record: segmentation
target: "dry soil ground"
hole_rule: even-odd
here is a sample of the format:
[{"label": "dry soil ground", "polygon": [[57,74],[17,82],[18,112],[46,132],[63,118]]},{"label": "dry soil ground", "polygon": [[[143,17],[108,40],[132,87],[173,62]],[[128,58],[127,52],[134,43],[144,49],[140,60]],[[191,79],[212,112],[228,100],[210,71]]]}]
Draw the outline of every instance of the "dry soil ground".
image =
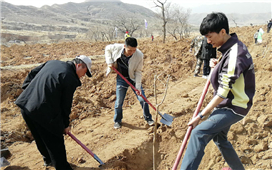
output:
[{"label": "dry soil ground", "polygon": [[[38,151],[31,135],[23,120],[19,109],[13,103],[22,91],[20,87],[28,73],[35,65],[52,59],[65,60],[72,58],[79,54],[93,57],[92,78],[83,77],[83,85],[75,91],[71,119],[72,133],[98,156],[105,164],[101,169],[114,170],[151,170],[153,166],[153,127],[147,127],[142,115],[142,110],[133,92],[129,90],[125,101],[124,110],[123,127],[117,130],[113,129],[113,122],[115,94],[115,73],[105,77],[105,70],[106,66],[103,55],[105,46],[113,42],[68,42],[55,44],[15,45],[9,47],[1,46],[1,148],[8,147],[12,155],[8,160],[10,165],[1,169],[10,170],[35,170],[44,169],[42,158]],[[143,87],[145,88],[147,97],[151,103],[156,104],[154,93],[154,76],[158,75],[157,88],[158,104],[162,100],[167,76],[171,76],[166,97],[159,109],[162,113],[167,113],[175,117],[171,127],[161,125],[157,131],[156,154],[156,169],[163,170],[171,169],[173,165],[187,129],[187,124],[193,114],[205,84],[206,80],[200,77],[192,77],[195,64],[195,58],[189,51],[191,38],[178,41],[167,41],[164,45],[160,38],[156,37],[152,43],[150,39],[139,39],[139,48],[144,54]],[[263,34],[263,43],[255,45],[253,35],[257,29],[261,27],[266,31],[266,25],[250,27],[232,28],[230,32],[236,32],[238,36],[247,46],[254,60],[256,76],[256,94],[254,98],[254,104],[248,116],[242,121],[232,126],[228,136],[247,170],[265,170],[272,169],[272,119],[271,102],[272,43],[271,38],[272,32]],[[98,163],[69,136],[65,136],[65,141],[68,160],[76,170],[98,169]],[[212,169],[218,170],[227,165],[213,142],[210,142],[206,148],[204,156],[199,169],[204,170]],[[211,86],[203,104],[204,107],[212,97]],[[156,112],[150,108],[152,114],[155,119]]]}]

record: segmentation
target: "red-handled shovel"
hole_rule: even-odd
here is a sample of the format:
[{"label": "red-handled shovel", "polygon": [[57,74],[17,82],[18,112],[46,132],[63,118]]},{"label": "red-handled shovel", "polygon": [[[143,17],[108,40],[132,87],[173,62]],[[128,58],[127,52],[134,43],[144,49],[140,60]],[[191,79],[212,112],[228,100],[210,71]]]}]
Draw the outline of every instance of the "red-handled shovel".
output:
[{"label": "red-handled shovel", "polygon": [[[172,170],[176,170],[179,163],[184,150],[187,143],[188,138],[189,139],[191,132],[193,128],[194,127],[190,126],[187,131],[183,141],[180,149],[176,159],[173,167]],[[195,111],[193,115],[193,118],[197,116],[201,107],[206,94],[210,84],[210,82],[209,78],[208,78],[204,88],[202,94],[200,98],[197,106]]]},{"label": "red-handled shovel", "polygon": [[95,154],[82,143],[72,134],[70,132],[66,133],[74,140],[85,150],[98,162],[99,162],[100,166],[99,164],[99,167],[105,164],[98,158],[96,154]]},{"label": "red-handled shovel", "polygon": [[[166,114],[163,115],[159,112],[158,111],[159,115],[163,118],[159,121],[162,123],[168,126],[171,126],[173,119],[174,118],[170,115]],[[119,71],[116,71],[118,70],[114,67],[110,67],[120,76],[121,76],[121,78],[125,80],[135,91],[139,91],[123,76]],[[156,108],[141,94],[140,96],[156,111]]]}]

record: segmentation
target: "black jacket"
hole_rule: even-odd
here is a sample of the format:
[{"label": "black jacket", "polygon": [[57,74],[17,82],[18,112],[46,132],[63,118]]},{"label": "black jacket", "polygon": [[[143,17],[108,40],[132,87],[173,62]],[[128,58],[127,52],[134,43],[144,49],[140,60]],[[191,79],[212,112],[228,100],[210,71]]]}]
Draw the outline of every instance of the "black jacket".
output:
[{"label": "black jacket", "polygon": [[199,58],[203,59],[208,60],[211,58],[216,58],[216,48],[213,48],[211,44],[207,43],[207,39],[205,36],[202,41],[201,52],[201,57]]},{"label": "black jacket", "polygon": [[56,60],[51,60],[35,68],[29,73],[24,82],[22,87],[24,90],[15,102],[18,106],[26,112],[29,117],[54,134],[59,135],[63,133],[64,129],[69,126],[69,116],[71,112],[72,102],[74,93],[77,87],[82,85],[76,73],[76,69],[74,63],[70,62],[64,62]]}]

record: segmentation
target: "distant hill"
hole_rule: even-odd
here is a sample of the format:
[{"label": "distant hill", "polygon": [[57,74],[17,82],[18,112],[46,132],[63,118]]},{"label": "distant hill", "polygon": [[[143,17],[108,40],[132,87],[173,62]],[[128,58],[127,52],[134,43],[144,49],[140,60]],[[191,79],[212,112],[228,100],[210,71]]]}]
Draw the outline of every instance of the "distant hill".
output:
[{"label": "distant hill", "polygon": [[[1,29],[2,37],[5,33],[5,40],[14,39],[18,38],[18,36],[27,36],[20,39],[27,39],[30,37],[36,37],[36,39],[27,41],[36,41],[52,39],[58,40],[64,38],[72,40],[76,37],[79,38],[85,37],[86,39],[91,38],[89,36],[95,36],[95,33],[90,33],[93,35],[85,35],[95,27],[97,29],[108,28],[108,32],[113,32],[110,28],[111,23],[118,18],[122,17],[127,18],[132,18],[143,24],[141,29],[137,29],[135,32],[135,36],[141,37],[150,36],[150,34],[161,35],[162,29],[161,19],[158,18],[155,12],[147,8],[137,5],[123,3],[119,0],[91,0],[81,3],[73,3],[57,4],[50,6],[46,5],[39,8],[31,6],[12,5],[12,4],[5,2],[1,2]],[[201,22],[206,15],[214,11],[219,12],[225,12],[229,20],[230,26],[238,26],[261,25],[265,24],[271,18],[271,11],[268,13],[268,9],[271,3],[243,3],[231,3],[226,4],[207,6],[206,5],[199,7],[193,8],[188,21],[191,26],[192,24],[192,31],[197,31]],[[148,22],[148,30],[144,30],[144,22],[145,18]],[[123,33],[119,32],[119,37],[123,37]],[[252,13],[246,13],[244,11],[251,12],[247,10],[252,10]],[[254,4],[256,5],[256,10],[253,10]],[[264,11],[261,13],[256,13],[256,12]],[[264,10],[260,10],[261,6]]]},{"label": "distant hill", "polygon": [[[53,26],[55,25],[83,27],[88,27],[94,24],[102,24],[105,22],[116,19],[119,16],[132,16],[138,19],[142,20],[146,19],[150,22],[156,23],[160,20],[156,17],[156,13],[153,11],[144,7],[136,5],[123,3],[119,0],[90,0],[82,3],[73,3],[71,2],[59,5],[56,4],[51,6],[46,5],[39,8],[31,6],[17,6],[6,2],[2,2],[1,7],[2,26],[8,29],[12,29],[12,26],[17,25],[16,27],[25,26],[21,29],[28,29],[27,25],[32,24],[35,28],[35,24]],[[208,13],[215,12],[224,12],[228,17],[232,26],[235,26],[233,21],[234,19],[239,26],[249,25],[251,23],[255,25],[264,24],[271,18],[271,3],[259,2],[244,2],[236,3],[232,2],[230,3],[226,3],[202,6],[193,8],[189,20],[189,24],[199,26],[202,20]],[[49,28],[39,26],[37,29],[44,29],[48,30]]]},{"label": "distant hill", "polygon": [[4,2],[2,4],[1,14],[3,26],[6,26],[15,22],[23,24],[24,23],[32,24],[51,25],[81,26],[87,26],[91,24],[102,23],[103,25],[103,21],[107,21],[115,19],[118,16],[134,16],[137,20],[137,18],[150,20],[150,21],[155,19],[155,13],[152,11],[144,7],[136,5],[127,4],[120,1],[89,1],[81,3],[74,3],[70,2],[65,4],[59,5],[54,5],[50,6],[46,5],[40,8],[38,8],[31,6],[20,6],[14,5]]},{"label": "distant hill", "polygon": [[219,1],[215,3],[215,0],[213,5],[211,2],[211,5],[203,5],[192,8],[192,13],[209,13],[214,11],[215,12],[219,12],[219,11],[223,12],[227,14],[232,13],[243,14],[262,13],[271,13],[272,12],[271,5],[272,2],[267,2],[261,1],[257,2],[238,2],[240,1],[234,2],[223,2]]},{"label": "distant hill", "polygon": [[[262,25],[267,24],[267,22],[269,19],[269,13],[260,13],[244,14],[230,13],[226,13],[226,17],[227,16],[229,21],[229,25],[232,27],[239,26],[250,26],[251,24],[254,25]],[[193,25],[197,27],[200,26],[201,23],[204,17],[206,17],[208,13],[194,13],[190,15],[189,22],[192,26]]]},{"label": "distant hill", "polygon": [[233,22],[235,21],[236,22],[238,26],[248,26],[252,23],[254,25],[261,25],[266,24],[268,20],[272,18],[272,2],[265,2],[259,1],[261,2],[228,2],[222,3],[216,2],[216,4],[199,6],[192,8],[192,13],[189,20],[189,23],[193,25],[199,26],[202,20],[208,13],[215,12],[222,12],[226,14],[229,20],[230,26],[235,26],[237,25]]}]

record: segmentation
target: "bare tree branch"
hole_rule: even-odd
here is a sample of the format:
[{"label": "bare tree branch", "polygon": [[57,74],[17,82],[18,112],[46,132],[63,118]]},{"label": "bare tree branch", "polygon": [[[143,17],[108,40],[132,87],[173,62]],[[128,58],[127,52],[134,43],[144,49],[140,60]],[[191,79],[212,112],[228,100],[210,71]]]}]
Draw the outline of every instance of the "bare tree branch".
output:
[{"label": "bare tree branch", "polygon": [[118,16],[114,23],[114,26],[118,28],[122,33],[125,33],[127,30],[132,37],[133,35],[133,33],[137,30],[139,30],[142,24],[141,21],[137,20],[133,17],[124,16],[120,15],[121,16]]},{"label": "bare tree branch", "polygon": [[167,0],[162,1],[160,0],[156,0],[156,1],[154,0],[155,7],[157,7],[161,9],[161,18],[163,22],[163,26],[162,24],[163,30],[163,43],[165,43],[166,37],[166,27],[168,20],[167,14],[167,10],[170,5],[170,2],[169,5],[166,5]]},{"label": "bare tree branch", "polygon": [[157,130],[157,123],[158,119],[159,107],[164,101],[166,97],[168,87],[170,76],[169,74],[168,77],[166,84],[164,95],[162,100],[158,105],[157,102],[157,92],[156,83],[157,77],[155,74],[154,79],[154,92],[156,104],[156,109],[157,113],[156,111],[155,126],[154,130],[153,143],[153,170],[156,170],[156,146],[155,148],[157,133],[156,134]]},{"label": "bare tree branch", "polygon": [[175,40],[181,39],[185,37],[189,36],[190,32],[188,21],[191,11],[192,10],[188,10],[185,12],[183,12],[183,8],[176,4],[173,4],[169,11],[169,23],[167,29],[169,31],[167,31]]}]

